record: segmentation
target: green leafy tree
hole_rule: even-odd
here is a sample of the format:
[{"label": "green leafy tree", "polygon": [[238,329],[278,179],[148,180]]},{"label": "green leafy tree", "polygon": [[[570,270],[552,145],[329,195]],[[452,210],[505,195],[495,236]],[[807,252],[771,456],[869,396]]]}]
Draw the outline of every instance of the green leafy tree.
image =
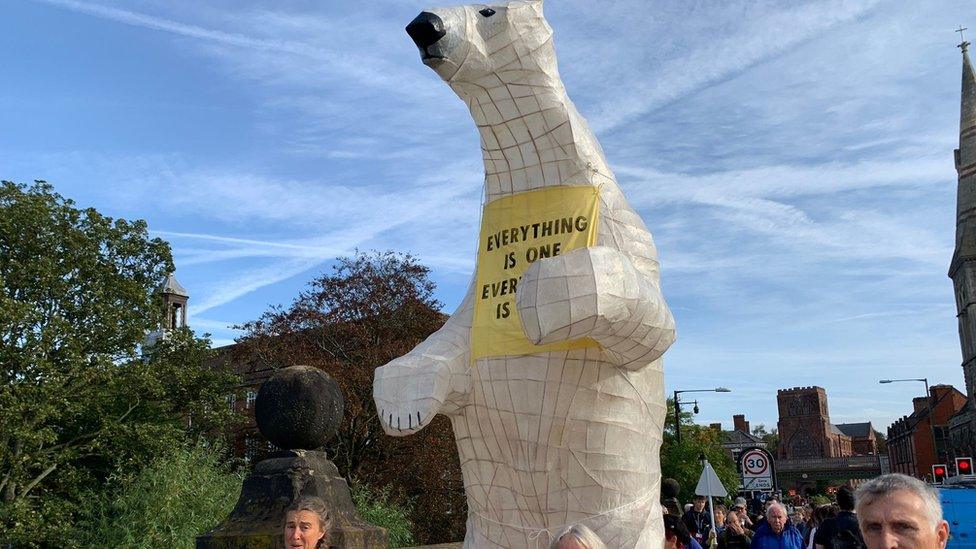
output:
[{"label": "green leafy tree", "polygon": [[731,495],[737,491],[739,479],[734,462],[721,444],[721,433],[713,429],[693,424],[692,414],[683,409],[681,413],[681,443],[676,442],[674,426],[674,412],[673,399],[667,399],[668,412],[661,452],[661,461],[662,477],[676,479],[680,486],[679,501],[690,503],[702,471],[700,456],[704,454],[727,490]]},{"label": "green leafy tree", "polygon": [[[675,437],[675,412],[674,399],[669,396],[666,400],[666,405],[667,409],[664,430],[665,437]],[[680,414],[680,418],[682,429],[686,426],[693,426],[694,424],[692,409],[687,405],[682,408]]]},{"label": "green leafy tree", "polygon": [[92,493],[86,497],[73,537],[83,547],[100,547],[155,548],[159,547],[193,549],[195,536],[211,529],[227,516],[234,506],[241,490],[242,476],[224,467],[220,449],[202,443],[171,448],[159,455],[137,473],[110,478],[113,489]]},{"label": "green leafy tree", "polygon": [[877,453],[880,455],[888,455],[887,442],[887,436],[879,431],[875,430],[874,429],[874,433],[877,440]]},{"label": "green leafy tree", "polygon": [[768,430],[764,424],[759,424],[752,428],[752,434],[762,439],[766,444],[766,448],[772,456],[776,457],[778,454],[779,436],[778,429],[774,427]]},{"label": "green leafy tree", "polygon": [[173,266],[167,242],[149,238],[146,222],[107,218],[91,208],[80,209],[43,181],[29,186],[0,181],[0,443],[0,539],[22,540],[27,544],[63,543],[81,494],[100,485],[107,477],[134,471],[167,446],[179,445],[188,434],[204,432],[223,422],[230,413],[221,403],[234,378],[203,366],[210,342],[195,338],[189,330],[178,330],[140,359],[139,345],[147,331],[156,327],[162,316],[161,302],[153,292]]}]

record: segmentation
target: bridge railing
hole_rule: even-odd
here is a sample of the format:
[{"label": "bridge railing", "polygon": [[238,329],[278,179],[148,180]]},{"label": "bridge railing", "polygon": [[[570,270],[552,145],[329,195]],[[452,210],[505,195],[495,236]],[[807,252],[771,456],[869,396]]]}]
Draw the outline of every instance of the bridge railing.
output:
[{"label": "bridge railing", "polygon": [[779,473],[797,473],[821,471],[866,470],[876,470],[880,471],[883,469],[880,456],[856,456],[832,458],[786,459],[777,460],[775,465]]}]

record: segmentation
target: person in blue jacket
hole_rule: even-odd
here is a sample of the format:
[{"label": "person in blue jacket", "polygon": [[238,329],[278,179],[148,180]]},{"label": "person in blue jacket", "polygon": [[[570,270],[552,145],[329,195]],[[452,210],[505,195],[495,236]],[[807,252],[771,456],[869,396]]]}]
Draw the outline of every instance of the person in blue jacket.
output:
[{"label": "person in blue jacket", "polygon": [[803,549],[803,540],[802,536],[795,526],[788,521],[787,512],[783,505],[777,502],[768,507],[766,514],[766,521],[757,527],[749,549]]}]

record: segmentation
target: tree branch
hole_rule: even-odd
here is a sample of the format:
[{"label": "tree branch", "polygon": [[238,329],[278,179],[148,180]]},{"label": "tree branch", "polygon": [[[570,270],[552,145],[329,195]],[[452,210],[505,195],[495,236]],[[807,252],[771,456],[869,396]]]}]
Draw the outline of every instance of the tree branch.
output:
[{"label": "tree branch", "polygon": [[[69,448],[74,445],[82,441],[96,437],[106,429],[104,425],[95,431],[77,436],[70,440],[59,444],[54,445],[46,449],[47,454],[53,451],[58,451]],[[121,423],[136,408],[141,404],[141,399],[137,399],[116,421]]]},{"label": "tree branch", "polygon": [[19,496],[21,498],[25,498],[32,489],[57,468],[58,464],[56,462],[52,464],[30,482],[21,492]]}]

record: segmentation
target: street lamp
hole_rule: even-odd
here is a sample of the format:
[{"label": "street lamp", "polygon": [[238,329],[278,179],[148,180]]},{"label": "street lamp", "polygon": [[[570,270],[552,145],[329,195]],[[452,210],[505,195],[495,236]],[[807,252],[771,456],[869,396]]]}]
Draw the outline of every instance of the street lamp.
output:
[{"label": "street lamp", "polygon": [[923,382],[925,386],[925,398],[927,406],[935,460],[939,462],[943,459],[939,452],[936,437],[935,424],[934,426],[935,419],[932,407],[930,391],[927,378],[907,378],[905,379],[885,379],[879,380],[879,384],[888,384],[896,382]]},{"label": "street lamp", "polygon": [[[680,407],[679,394],[683,393],[700,392],[711,392],[728,393],[732,390],[724,387],[718,387],[713,389],[689,390],[675,390],[673,400],[674,400],[675,416],[675,428],[676,442],[680,444],[681,439],[680,432]],[[696,414],[697,412],[697,402],[695,402],[696,408]]]}]

